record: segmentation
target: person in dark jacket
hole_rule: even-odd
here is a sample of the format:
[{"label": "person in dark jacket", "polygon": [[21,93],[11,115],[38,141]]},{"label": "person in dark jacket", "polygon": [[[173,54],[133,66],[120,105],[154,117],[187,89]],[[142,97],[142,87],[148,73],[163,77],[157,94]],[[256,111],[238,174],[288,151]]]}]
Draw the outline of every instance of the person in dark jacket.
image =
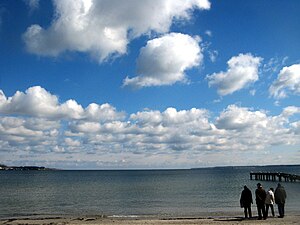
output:
[{"label": "person in dark jacket", "polygon": [[287,197],[284,187],[279,183],[275,191],[275,202],[278,206],[279,218],[283,218],[284,216],[284,208],[286,197]]},{"label": "person in dark jacket", "polygon": [[257,185],[257,188],[255,192],[256,198],[256,202],[258,213],[258,219],[262,219],[262,218],[266,219],[265,206],[266,193],[261,184],[259,182]]},{"label": "person in dark jacket", "polygon": [[240,200],[240,204],[243,209],[244,207],[244,212],[246,220],[248,218],[248,214],[249,214],[249,218],[252,218],[251,205],[252,203],[253,205],[252,193],[250,189],[249,189],[245,184],[244,189],[241,194]]}]

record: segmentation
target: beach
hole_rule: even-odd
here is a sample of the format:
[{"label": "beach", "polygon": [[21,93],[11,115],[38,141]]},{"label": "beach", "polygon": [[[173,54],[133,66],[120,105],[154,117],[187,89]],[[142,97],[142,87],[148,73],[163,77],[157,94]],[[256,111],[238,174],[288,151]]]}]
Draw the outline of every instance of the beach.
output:
[{"label": "beach", "polygon": [[69,217],[59,216],[29,217],[9,218],[0,220],[0,224],[11,225],[31,224],[33,225],[37,224],[66,225],[75,225],[79,224],[94,225],[111,225],[115,224],[126,225],[124,224],[133,225],[145,224],[148,225],[175,225],[204,224],[229,224],[227,225],[236,224],[246,224],[250,225],[263,224],[274,224],[278,225],[282,224],[299,224],[300,218],[300,214],[292,214],[294,215],[289,215],[283,218],[278,218],[276,217],[265,220],[257,220],[257,218],[254,218],[246,220],[244,218],[240,217],[223,216],[217,217],[184,217],[162,218],[111,218],[100,215],[100,216]]}]

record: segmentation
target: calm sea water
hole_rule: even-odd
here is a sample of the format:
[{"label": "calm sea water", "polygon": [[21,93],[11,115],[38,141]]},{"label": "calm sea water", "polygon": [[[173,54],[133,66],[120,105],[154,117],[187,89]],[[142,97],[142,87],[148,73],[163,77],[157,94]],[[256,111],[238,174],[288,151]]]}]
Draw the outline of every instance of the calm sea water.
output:
[{"label": "calm sea water", "polygon": [[[285,172],[300,174],[300,166],[276,166],[274,167],[239,167],[209,168],[193,170],[143,170],[121,171],[0,171],[0,217],[22,216],[29,215],[98,215],[102,214],[114,216],[197,216],[205,214],[209,215],[220,212],[243,214],[239,206],[239,200],[243,185],[248,185],[254,194],[257,181],[250,181],[249,171],[268,171]],[[283,183],[288,195],[286,207],[287,213],[291,211],[296,212],[300,209],[300,182],[294,183]],[[261,182],[266,189],[277,186],[277,182],[265,181]]]}]

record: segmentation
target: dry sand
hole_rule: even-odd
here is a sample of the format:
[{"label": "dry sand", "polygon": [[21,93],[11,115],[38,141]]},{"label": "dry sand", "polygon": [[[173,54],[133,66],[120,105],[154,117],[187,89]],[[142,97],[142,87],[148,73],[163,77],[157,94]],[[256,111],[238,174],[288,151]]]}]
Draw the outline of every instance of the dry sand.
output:
[{"label": "dry sand", "polygon": [[19,218],[1,219],[0,224],[13,225],[19,225],[23,224],[32,225],[40,224],[61,225],[76,225],[80,224],[93,225],[101,225],[99,224],[108,225],[126,225],[124,224],[133,225],[145,224],[148,225],[173,225],[208,224],[223,224],[227,225],[236,224],[245,224],[249,225],[260,224],[272,224],[277,225],[296,224],[300,224],[300,213],[293,215],[289,215],[284,218],[269,218],[266,220],[258,220],[254,218],[250,220],[245,220],[241,217],[217,217],[213,218],[209,217],[197,218],[183,218],[185,217],[177,218],[108,218],[101,216],[79,217],[25,217]]}]

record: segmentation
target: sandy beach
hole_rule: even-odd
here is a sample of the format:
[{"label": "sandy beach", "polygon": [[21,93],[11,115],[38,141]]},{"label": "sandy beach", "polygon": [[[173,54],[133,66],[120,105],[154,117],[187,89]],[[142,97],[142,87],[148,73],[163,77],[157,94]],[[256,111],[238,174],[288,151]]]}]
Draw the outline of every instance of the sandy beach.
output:
[{"label": "sandy beach", "polygon": [[284,218],[278,218],[276,217],[265,220],[257,220],[257,218],[254,218],[246,220],[241,217],[230,217],[224,216],[218,217],[195,217],[153,218],[112,218],[104,216],[97,216],[75,217],[65,217],[55,216],[43,217],[39,216],[35,217],[24,217],[4,219],[0,219],[0,224],[11,225],[31,224],[34,225],[40,224],[59,225],[76,225],[80,224],[93,225],[101,225],[99,224],[108,225],[118,224],[125,225],[125,224],[132,225],[146,224],[149,225],[173,225],[206,224],[246,224],[250,225],[259,224],[274,224],[278,225],[295,224],[299,224],[300,218],[300,214],[295,214],[293,215],[289,215]]}]

